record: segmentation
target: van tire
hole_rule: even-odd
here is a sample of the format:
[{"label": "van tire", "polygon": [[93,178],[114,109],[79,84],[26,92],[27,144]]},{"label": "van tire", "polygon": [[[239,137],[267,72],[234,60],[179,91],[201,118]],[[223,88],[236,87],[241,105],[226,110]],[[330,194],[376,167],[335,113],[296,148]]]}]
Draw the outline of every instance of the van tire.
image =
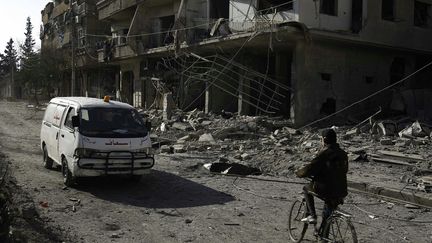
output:
[{"label": "van tire", "polygon": [[63,181],[65,185],[65,186],[70,187],[74,185],[75,183],[75,178],[70,171],[68,167],[67,162],[65,158],[62,158],[62,168]]},{"label": "van tire", "polygon": [[43,147],[43,164],[44,168],[49,169],[51,169],[53,165],[53,160],[49,157],[45,144]]}]

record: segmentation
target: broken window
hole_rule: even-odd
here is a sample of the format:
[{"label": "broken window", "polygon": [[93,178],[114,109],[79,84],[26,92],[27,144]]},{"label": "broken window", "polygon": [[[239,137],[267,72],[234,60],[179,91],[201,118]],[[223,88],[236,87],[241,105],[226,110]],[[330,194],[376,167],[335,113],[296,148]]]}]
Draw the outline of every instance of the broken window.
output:
[{"label": "broken window", "polygon": [[424,27],[428,27],[429,23],[430,16],[429,11],[430,13],[430,6],[429,4],[417,1],[415,1],[414,8],[414,24],[415,26]]},{"label": "broken window", "polygon": [[394,12],[394,0],[382,0],[382,4],[381,15],[383,20],[395,21],[393,20],[395,19]]},{"label": "broken window", "polygon": [[272,8],[275,8],[277,13],[278,12],[292,10],[293,10],[293,1],[281,0],[259,0],[258,9],[258,11],[264,10],[268,10]]},{"label": "broken window", "polygon": [[352,5],[352,18],[351,29],[353,33],[358,33],[361,31],[363,23],[363,0],[353,0]]},{"label": "broken window", "polygon": [[327,73],[320,73],[321,79],[321,80],[326,81],[331,81],[331,74]]},{"label": "broken window", "polygon": [[170,31],[170,32],[165,33],[163,34],[161,42],[164,44],[169,44],[173,43],[174,39],[173,34],[171,31],[174,25],[175,20],[175,16],[173,15],[169,15],[171,16],[162,17],[160,18],[161,26],[161,31]]},{"label": "broken window", "polygon": [[334,16],[337,16],[338,4],[337,0],[321,0],[320,3],[320,13],[323,14]]}]

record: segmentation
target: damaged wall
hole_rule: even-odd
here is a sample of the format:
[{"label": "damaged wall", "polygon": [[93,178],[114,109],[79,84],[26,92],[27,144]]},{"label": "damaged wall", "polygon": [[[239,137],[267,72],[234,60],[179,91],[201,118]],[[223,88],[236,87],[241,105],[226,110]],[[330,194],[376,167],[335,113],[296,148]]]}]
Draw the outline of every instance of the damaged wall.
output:
[{"label": "damaged wall", "polygon": [[[415,19],[415,2],[419,1],[394,0],[393,9],[393,17],[390,19],[382,16],[382,1],[370,0],[356,0],[355,4],[362,5],[361,13],[357,12],[361,17],[361,22],[354,28],[359,28],[358,34],[352,32],[353,27],[353,7],[358,6],[353,4],[353,0],[344,1],[338,0],[333,1],[323,0],[316,1],[300,1],[299,12],[299,21],[305,24],[309,29],[319,30],[342,31],[346,35],[339,35],[335,33],[325,33],[335,37],[350,40],[370,42],[389,46],[427,51],[432,52],[432,30],[432,24],[429,17],[424,26],[416,26]],[[334,15],[324,13],[322,7],[324,2],[336,2]],[[431,10],[432,0],[424,0],[420,3],[425,3],[429,10],[429,16],[431,15]]]},{"label": "damaged wall", "polygon": [[[391,84],[390,82],[391,70],[391,64],[395,58],[403,57],[406,61],[405,70],[403,77],[415,70],[415,54],[357,46],[352,46],[341,43],[334,43],[322,41],[319,42],[315,41],[312,45],[306,45],[302,41],[297,45],[293,64],[295,68],[294,72],[296,76],[292,86],[295,90],[294,120],[296,124],[301,125],[339,110]],[[378,105],[388,109],[391,99],[391,91],[389,91],[366,101],[350,110],[348,113],[366,117],[371,111],[378,110]]]}]

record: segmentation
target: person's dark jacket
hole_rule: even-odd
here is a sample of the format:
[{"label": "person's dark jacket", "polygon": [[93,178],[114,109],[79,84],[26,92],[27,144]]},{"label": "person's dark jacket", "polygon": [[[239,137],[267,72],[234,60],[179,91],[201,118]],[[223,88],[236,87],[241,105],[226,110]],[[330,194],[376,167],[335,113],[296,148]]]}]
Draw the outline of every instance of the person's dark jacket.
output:
[{"label": "person's dark jacket", "polygon": [[312,161],[300,169],[296,173],[298,177],[313,177],[312,183],[313,191],[323,198],[328,199],[344,198],[347,194],[347,184],[348,158],[346,152],[340,148],[336,142],[335,144],[326,145]]}]

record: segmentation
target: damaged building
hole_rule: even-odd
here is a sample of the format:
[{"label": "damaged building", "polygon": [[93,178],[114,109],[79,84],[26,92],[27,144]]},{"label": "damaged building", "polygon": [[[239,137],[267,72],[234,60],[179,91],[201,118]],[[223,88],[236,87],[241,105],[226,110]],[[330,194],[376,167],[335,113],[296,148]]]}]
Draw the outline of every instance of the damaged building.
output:
[{"label": "damaged building", "polygon": [[[83,54],[89,61],[77,65],[84,74],[81,79],[84,85],[79,86],[81,94],[100,97],[102,91],[111,94],[119,100],[144,108],[160,108],[163,104],[163,97],[172,97],[173,102],[179,109],[190,110],[196,108],[209,112],[229,111],[247,115],[269,114],[290,118],[295,125],[300,126],[338,111],[380,90],[384,91],[352,107],[347,113],[358,118],[368,117],[380,107],[388,111],[404,113],[423,119],[432,118],[432,109],[427,104],[430,100],[432,89],[430,68],[422,70],[403,82],[399,82],[430,62],[432,53],[431,8],[432,1],[374,0],[320,0],[298,1],[262,0],[102,0],[94,4],[98,19],[93,17],[86,22],[107,23],[109,31],[104,28],[85,31],[79,36],[86,39],[87,48],[92,50]],[[97,62],[87,56],[97,57]],[[108,88],[100,88],[103,82]]]},{"label": "damaged building", "polygon": [[[62,56],[64,61],[60,65],[63,72],[63,78],[60,82],[59,89],[54,91],[55,95],[74,95],[100,97],[106,94],[115,94],[115,76],[118,72],[115,68],[106,64],[102,64],[97,61],[97,46],[100,40],[90,35],[98,35],[110,33],[109,25],[98,20],[97,15],[96,0],[55,0],[47,4],[42,12],[42,23],[40,36],[41,40],[41,52],[55,55]],[[74,75],[75,81],[72,88],[71,76]]]}]

